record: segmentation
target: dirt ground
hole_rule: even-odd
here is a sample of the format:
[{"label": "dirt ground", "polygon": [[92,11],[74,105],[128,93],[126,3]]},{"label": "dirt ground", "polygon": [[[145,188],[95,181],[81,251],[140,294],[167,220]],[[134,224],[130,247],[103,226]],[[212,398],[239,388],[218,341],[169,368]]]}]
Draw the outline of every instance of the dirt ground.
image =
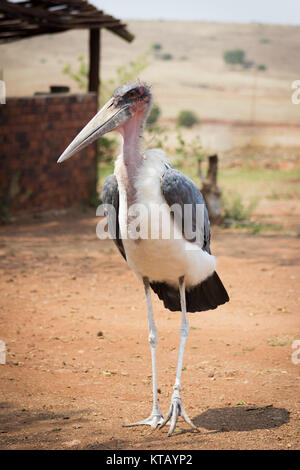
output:
[{"label": "dirt ground", "polygon": [[[284,236],[252,235],[236,231],[213,229],[212,249],[218,260],[218,271],[230,294],[231,301],[217,310],[190,315],[190,330],[185,353],[182,380],[183,405],[201,432],[192,432],[180,418],[176,432],[171,438],[167,438],[167,429],[153,431],[148,427],[124,428],[122,424],[147,417],[151,410],[151,362],[147,336],[147,319],[143,288],[110,241],[101,241],[96,238],[95,229],[98,221],[92,212],[68,212],[16,223],[0,228],[0,247],[1,265],[0,336],[7,344],[7,365],[0,365],[0,449],[299,449],[299,378],[300,365],[292,363],[292,341],[300,338],[299,311],[299,238]],[[159,300],[153,296],[154,307],[159,334],[158,367],[159,406],[165,414],[169,406],[175,374],[179,341],[180,314],[165,310]]]}]

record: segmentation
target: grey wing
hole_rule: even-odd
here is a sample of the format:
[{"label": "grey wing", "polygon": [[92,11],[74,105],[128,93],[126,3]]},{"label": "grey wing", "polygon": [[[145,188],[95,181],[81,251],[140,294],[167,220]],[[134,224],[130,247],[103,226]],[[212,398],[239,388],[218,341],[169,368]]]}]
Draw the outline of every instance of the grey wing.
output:
[{"label": "grey wing", "polygon": [[168,168],[162,177],[161,184],[161,190],[164,197],[169,206],[172,206],[175,223],[179,224],[183,235],[188,241],[200,244],[202,249],[210,253],[210,224],[207,210],[203,196],[192,180],[178,170],[172,168]]},{"label": "grey wing", "polygon": [[[120,236],[120,230],[118,216],[119,218],[119,193],[117,180],[115,175],[111,174],[105,179],[102,190],[102,200],[103,204],[107,205],[104,211],[107,219],[108,225],[108,230],[114,242],[119,250],[121,254],[126,261],[126,255],[121,237]],[[112,206],[114,210],[113,212],[108,208]]]}]

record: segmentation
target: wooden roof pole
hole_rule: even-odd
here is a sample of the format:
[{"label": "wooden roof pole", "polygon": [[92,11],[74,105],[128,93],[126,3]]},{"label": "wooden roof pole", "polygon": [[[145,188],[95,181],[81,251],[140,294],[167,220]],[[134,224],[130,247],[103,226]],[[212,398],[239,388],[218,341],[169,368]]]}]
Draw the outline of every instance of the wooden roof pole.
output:
[{"label": "wooden roof pole", "polygon": [[100,64],[101,42],[101,28],[96,28],[94,29],[90,29],[89,36],[89,79],[88,92],[95,92],[99,98],[100,74]]},{"label": "wooden roof pole", "polygon": [[[101,42],[100,44],[101,36],[101,28],[94,28],[89,30],[89,77],[88,92],[95,92],[97,96],[97,102],[99,107],[100,80],[100,64]],[[91,197],[98,201],[99,197],[97,192],[98,176],[98,159],[97,142],[94,143],[96,154],[96,158],[95,158],[92,166],[91,171],[93,171],[93,180],[91,188]]]}]

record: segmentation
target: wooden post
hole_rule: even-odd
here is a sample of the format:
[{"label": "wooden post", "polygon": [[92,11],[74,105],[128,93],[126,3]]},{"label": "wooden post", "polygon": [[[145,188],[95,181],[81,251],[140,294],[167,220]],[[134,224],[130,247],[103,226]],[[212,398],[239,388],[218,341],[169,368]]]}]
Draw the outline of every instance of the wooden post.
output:
[{"label": "wooden post", "polygon": [[100,74],[100,51],[101,47],[100,40],[100,28],[95,29],[90,29],[89,42],[89,86],[88,91],[97,93],[97,97],[99,96]]},{"label": "wooden post", "polygon": [[218,155],[213,155],[209,157],[209,165],[207,174],[206,178],[203,183],[201,191],[204,197],[207,207],[210,220],[212,224],[221,224],[223,220],[221,212],[221,192],[217,184],[218,159]]},{"label": "wooden post", "polygon": [[218,157],[215,153],[214,155],[209,156],[209,166],[207,174],[207,178],[210,182],[213,187],[215,187],[217,184],[217,179],[218,161]]},{"label": "wooden post", "polygon": [[[100,28],[95,29],[90,29],[89,38],[89,79],[88,92],[95,92],[97,96],[97,103],[99,108],[100,77],[100,61],[101,43],[100,45],[101,32]],[[95,146],[96,156],[94,163],[91,169],[93,173],[93,181],[91,190],[90,194],[90,198],[95,202],[97,198],[98,171],[98,152],[97,141],[93,145]]]}]

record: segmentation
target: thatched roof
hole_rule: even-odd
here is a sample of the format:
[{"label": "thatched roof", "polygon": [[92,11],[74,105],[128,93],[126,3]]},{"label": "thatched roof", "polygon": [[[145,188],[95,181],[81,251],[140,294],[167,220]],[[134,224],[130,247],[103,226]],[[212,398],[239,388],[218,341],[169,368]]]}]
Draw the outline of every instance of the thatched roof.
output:
[{"label": "thatched roof", "polygon": [[105,28],[121,37],[123,39],[130,42],[135,38],[127,29],[125,24],[118,19],[106,14],[89,3],[85,0],[70,0],[66,1],[56,0],[37,0],[13,2],[5,0],[0,0],[0,43],[9,42],[26,38],[38,35],[56,33],[74,29],[94,29]]}]

